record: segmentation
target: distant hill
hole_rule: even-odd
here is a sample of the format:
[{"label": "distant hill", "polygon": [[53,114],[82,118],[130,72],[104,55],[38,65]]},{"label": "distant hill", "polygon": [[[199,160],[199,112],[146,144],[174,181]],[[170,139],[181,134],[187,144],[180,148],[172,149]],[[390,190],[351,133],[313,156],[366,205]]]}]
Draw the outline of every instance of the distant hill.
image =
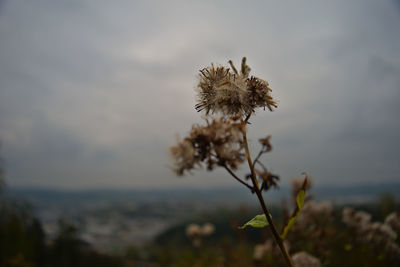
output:
[{"label": "distant hill", "polygon": [[[183,235],[183,224],[196,218],[209,218],[209,214],[224,214],[224,220],[232,209],[235,218],[241,218],[242,213],[237,213],[238,205],[242,205],[242,211],[254,208],[259,210],[258,203],[256,196],[249,193],[248,188],[238,187],[201,189],[190,188],[149,190],[121,189],[60,190],[37,188],[30,188],[8,187],[3,193],[6,198],[26,202],[40,221],[49,240],[55,237],[57,233],[59,219],[64,219],[78,227],[81,231],[81,238],[100,251],[111,251],[117,247],[121,248],[130,244],[141,244],[150,240],[176,224],[181,225],[177,228],[173,228]],[[311,193],[318,200],[326,200],[331,201],[335,204],[361,204],[370,202],[375,203],[378,197],[383,193],[389,193],[400,200],[400,184],[388,184],[374,185],[369,184],[353,186],[327,186],[314,188]],[[279,215],[276,211],[283,198],[290,199],[292,194],[287,186],[280,189],[265,193],[265,198],[270,207],[271,213]],[[170,239],[171,235],[167,234],[165,238]]]},{"label": "distant hill", "polygon": [[[249,193],[248,189],[244,188],[237,187],[201,189],[191,188],[167,189],[148,190],[130,189],[102,189],[80,190],[66,190],[35,188],[9,187],[4,191],[6,198],[22,198],[33,204],[38,203],[52,203],[56,205],[71,205],[75,206],[83,203],[97,205],[109,203],[127,202],[144,203],[165,202],[169,203],[180,202],[188,203],[193,202],[228,204],[254,203],[256,197]],[[332,201],[336,203],[351,203],[355,202],[359,203],[373,201],[383,193],[389,193],[400,199],[400,183],[394,183],[392,184],[368,184],[344,186],[322,186],[313,188],[311,192],[317,200],[325,200]],[[265,193],[266,202],[274,203],[279,203],[283,198],[290,199],[290,191],[288,187],[283,187],[278,190],[273,190]]]}]

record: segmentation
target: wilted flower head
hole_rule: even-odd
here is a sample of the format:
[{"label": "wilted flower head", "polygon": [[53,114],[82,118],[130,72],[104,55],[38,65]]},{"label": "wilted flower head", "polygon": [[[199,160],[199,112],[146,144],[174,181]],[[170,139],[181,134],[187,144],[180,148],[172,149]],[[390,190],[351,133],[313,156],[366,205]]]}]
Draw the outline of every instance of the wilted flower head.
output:
[{"label": "wilted flower head", "polygon": [[214,119],[214,120],[206,125],[206,126],[194,125],[186,138],[175,146],[171,147],[171,153],[175,160],[175,165],[173,169],[178,175],[183,175],[185,171],[189,171],[195,168],[196,165],[201,166],[202,162],[206,164],[208,170],[212,170],[216,166],[228,166],[235,170],[240,163],[244,161],[244,157],[242,139],[242,135],[246,129],[244,123],[238,121],[238,118],[225,119],[225,118]]},{"label": "wilted flower head", "polygon": [[270,152],[272,149],[272,145],[270,143],[271,135],[269,135],[264,138],[259,139],[259,143],[263,146],[263,150],[266,152]]},{"label": "wilted flower head", "polygon": [[[278,175],[274,174],[267,170],[265,166],[261,163],[259,161],[259,164],[262,168],[262,170],[258,169],[255,168],[255,173],[259,180],[260,180],[261,186],[261,190],[263,191],[267,191],[272,188],[279,189],[278,182],[280,179]],[[247,174],[246,179],[250,179],[251,178],[251,174]]]},{"label": "wilted flower head", "polygon": [[244,116],[251,114],[258,107],[267,108],[272,111],[272,107],[277,107],[276,103],[270,94],[272,90],[269,86],[268,82],[253,76],[249,78],[250,68],[246,63],[246,58],[242,58],[241,70],[239,73],[230,60],[231,69],[220,66],[216,67],[212,64],[200,71],[198,87],[198,104],[195,106],[197,111],[205,110],[206,114],[218,112],[224,115],[231,116],[235,115]]}]

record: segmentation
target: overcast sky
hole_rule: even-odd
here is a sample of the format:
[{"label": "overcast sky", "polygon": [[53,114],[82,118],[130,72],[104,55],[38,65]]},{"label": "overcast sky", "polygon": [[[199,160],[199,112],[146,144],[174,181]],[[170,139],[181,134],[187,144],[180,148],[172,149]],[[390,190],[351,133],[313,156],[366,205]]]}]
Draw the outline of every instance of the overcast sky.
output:
[{"label": "overcast sky", "polygon": [[274,150],[264,158],[267,166],[281,176],[283,185],[306,170],[317,185],[400,182],[400,122],[400,1],[253,1],[135,1],[16,1],[0,1],[0,140],[7,181],[10,186],[36,186],[69,188],[127,187],[131,188],[191,186],[232,186],[235,182],[221,170],[211,174],[202,169],[185,178],[176,178],[169,169],[168,147],[174,143],[177,135],[184,136],[194,122],[201,122],[200,116],[194,109],[197,71],[213,62],[224,64],[231,58],[238,66],[242,56],[247,56],[253,74],[270,82],[274,96],[279,100],[279,108],[272,113],[260,110],[252,121],[249,134],[254,143],[260,137],[271,134]]}]

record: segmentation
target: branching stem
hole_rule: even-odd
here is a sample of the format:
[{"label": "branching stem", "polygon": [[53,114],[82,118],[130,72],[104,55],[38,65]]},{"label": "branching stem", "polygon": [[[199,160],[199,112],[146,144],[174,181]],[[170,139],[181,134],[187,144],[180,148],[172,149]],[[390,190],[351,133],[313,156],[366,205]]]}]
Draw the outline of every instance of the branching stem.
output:
[{"label": "branching stem", "polygon": [[[262,207],[264,213],[270,226],[271,231],[285,259],[285,260],[290,267],[294,267],[294,265],[289,254],[288,253],[278,232],[276,229],[276,227],[273,222],[269,212],[267,208],[261,191],[257,180],[253,163],[250,153],[247,138],[246,132],[244,130],[243,136],[243,140],[245,148],[246,156],[251,173],[251,178],[254,188],[256,194]],[[250,115],[248,115],[244,121],[246,124],[250,117]]]},{"label": "branching stem", "polygon": [[228,166],[224,165],[224,167],[231,175],[234,178],[239,182],[244,185],[251,190],[252,194],[253,193],[255,192],[254,187],[248,184],[237,176]]},{"label": "branching stem", "polygon": [[253,166],[258,162],[260,161],[258,161],[262,154],[265,152],[264,149],[261,149],[257,156],[256,157],[253,162]]}]

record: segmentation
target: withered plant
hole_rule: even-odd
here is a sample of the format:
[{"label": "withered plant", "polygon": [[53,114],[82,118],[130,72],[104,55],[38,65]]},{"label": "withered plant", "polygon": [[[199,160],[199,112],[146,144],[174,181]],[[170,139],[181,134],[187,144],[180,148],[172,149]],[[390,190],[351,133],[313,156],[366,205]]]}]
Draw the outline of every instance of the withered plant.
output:
[{"label": "withered plant", "polygon": [[[294,266],[290,256],[283,242],[289,229],[295,221],[304,202],[307,179],[305,179],[296,197],[296,208],[284,227],[281,234],[279,234],[264,200],[262,192],[278,186],[279,176],[270,172],[260,160],[262,155],[271,151],[270,136],[259,139],[261,147],[259,152],[253,160],[249,149],[247,134],[247,127],[250,123],[250,119],[255,112],[257,108],[267,109],[271,111],[278,106],[271,94],[272,91],[267,81],[253,76],[249,76],[250,68],[246,63],[245,56],[242,60],[240,72],[237,70],[233,63],[229,61],[230,67],[216,66],[214,64],[201,70],[198,76],[198,86],[196,110],[205,113],[205,125],[193,125],[188,135],[171,148],[171,153],[175,161],[173,169],[177,175],[181,176],[194,169],[204,166],[210,171],[217,167],[222,167],[236,180],[249,189],[251,193],[255,193],[264,213],[256,216],[242,227],[250,226],[259,228],[269,226],[276,242],[289,266]],[[235,173],[243,162],[247,161],[250,173],[242,178]]]}]

